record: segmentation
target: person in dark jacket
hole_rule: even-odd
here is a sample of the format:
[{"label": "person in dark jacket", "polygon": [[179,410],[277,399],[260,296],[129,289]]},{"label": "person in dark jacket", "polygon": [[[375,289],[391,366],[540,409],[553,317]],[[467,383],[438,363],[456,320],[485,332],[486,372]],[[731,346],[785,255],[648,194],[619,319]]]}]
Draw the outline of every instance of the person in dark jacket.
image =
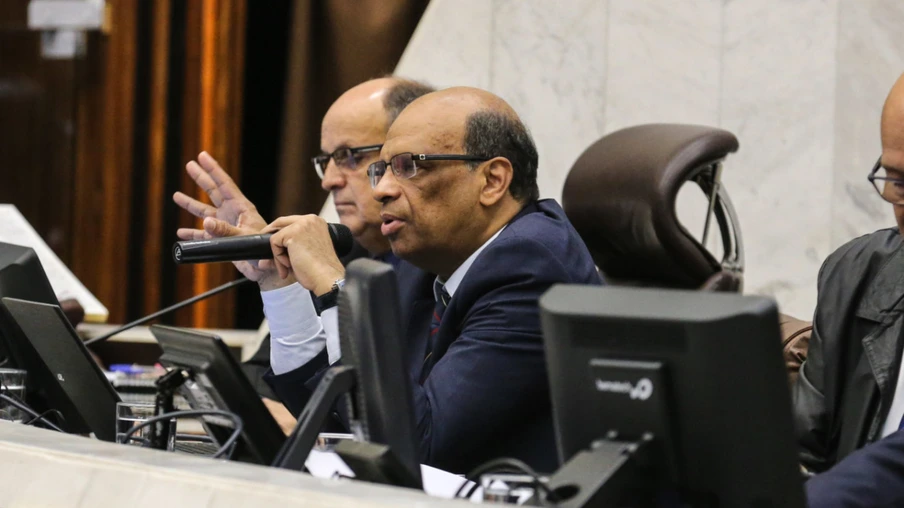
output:
[{"label": "person in dark jacket", "polygon": [[820,271],[818,281],[818,297],[808,355],[793,389],[795,417],[801,451],[801,463],[812,472],[822,472],[863,446],[895,432],[904,425],[904,378],[901,374],[904,343],[904,252],[901,235],[904,231],[904,75],[894,85],[884,105],[881,122],[882,153],[869,175],[880,197],[891,204],[898,224],[897,228],[883,229],[851,241],[829,256]]},{"label": "person in dark jacket", "polygon": [[[537,182],[538,153],[528,132],[508,103],[488,92],[470,88],[453,88],[423,96],[411,103],[391,126],[379,160],[368,168],[376,199],[381,203],[382,231],[402,262],[396,267],[405,350],[412,387],[421,463],[464,474],[485,461],[503,456],[519,458],[541,472],[551,472],[558,466],[538,304],[539,296],[555,283],[598,284],[602,282],[587,248],[555,200],[540,200]],[[324,222],[316,216],[280,218],[271,225],[278,230],[270,240],[281,274],[293,273],[301,286],[327,302],[326,294],[339,292],[345,272],[332,251]],[[274,362],[271,385],[293,412],[301,411],[326,368],[341,360],[336,324],[330,324],[329,308],[323,308],[320,319],[295,314],[297,331],[283,330],[299,337],[307,330],[327,329],[327,351],[315,356],[285,351],[295,364],[290,371]]]},{"label": "person in dark jacket", "polygon": [[[312,160],[313,168],[321,179],[323,189],[332,193],[340,222],[350,228],[356,243],[352,252],[342,260],[343,264],[359,257],[370,257],[394,263],[388,241],[380,232],[379,204],[372,197],[372,191],[366,172],[367,166],[377,159],[388,128],[402,110],[413,100],[434,90],[426,84],[401,78],[389,77],[370,80],[349,89],[336,100],[324,116],[321,128],[321,146],[323,153]],[[180,238],[187,240],[258,233],[267,224],[254,205],[210,154],[202,152],[196,161],[189,161],[185,171],[210,198],[211,204],[207,204],[178,191],[173,198],[177,205],[204,221],[203,229],[180,229],[177,233]],[[271,339],[268,333],[254,356],[242,365],[243,370],[284,430],[290,431],[295,422],[279,402],[272,401],[276,396],[262,378],[271,366]],[[281,280],[245,261],[235,262],[236,269],[260,284],[264,300],[274,290],[291,284],[293,280]]]},{"label": "person in dark jacket", "polygon": [[806,483],[806,491],[808,506],[812,508],[898,508],[904,505],[904,430],[896,432],[849,455],[827,472],[815,476]]}]

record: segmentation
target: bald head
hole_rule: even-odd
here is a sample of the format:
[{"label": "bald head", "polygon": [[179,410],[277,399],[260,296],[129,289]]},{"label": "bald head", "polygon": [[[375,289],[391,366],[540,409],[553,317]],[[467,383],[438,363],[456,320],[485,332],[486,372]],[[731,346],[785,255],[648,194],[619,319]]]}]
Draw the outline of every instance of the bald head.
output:
[{"label": "bald head", "polygon": [[382,232],[388,238],[395,255],[442,277],[447,277],[483,244],[517,215],[527,202],[537,198],[537,153],[529,133],[510,106],[503,99],[483,90],[459,87],[427,94],[411,103],[391,125],[380,156],[385,166],[376,166],[374,196],[381,204]]},{"label": "bald head", "polygon": [[487,91],[469,87],[454,87],[425,95],[412,102],[386,134],[388,139],[425,134],[435,146],[447,153],[456,153],[491,158],[504,156],[513,166],[513,177],[510,190],[513,197],[522,202],[539,199],[539,192],[536,182],[538,158],[535,145],[528,131],[512,107],[501,98]]},{"label": "bald head", "polygon": [[887,98],[883,109],[881,123],[881,137],[883,149],[883,166],[904,170],[904,75],[901,75],[893,86]]},{"label": "bald head", "polygon": [[[388,126],[387,117],[383,102],[391,87],[396,84],[397,80],[393,78],[380,78],[363,83],[352,88],[341,95],[331,106],[324,117],[321,130],[322,150],[329,153],[341,146],[356,146],[349,144],[349,139],[368,138],[380,138],[385,133]],[[323,146],[328,144],[334,146]]]},{"label": "bald head", "polygon": [[[887,177],[897,179],[904,179],[904,74],[897,80],[890,91],[883,108],[881,120],[881,131],[882,153],[880,162]],[[894,205],[894,212],[900,233],[904,236],[904,205]]]},{"label": "bald head", "polygon": [[[333,157],[322,169],[322,187],[332,193],[337,212],[341,222],[349,228],[357,241],[371,253],[381,253],[389,248],[388,242],[380,233],[379,205],[372,198],[371,189],[366,174],[366,167],[377,159],[389,125],[405,106],[419,96],[433,91],[427,86],[416,82],[398,78],[380,78],[365,82],[346,91],[333,103],[324,117],[321,130],[321,151],[326,154],[345,153],[345,157],[338,161]],[[349,149],[354,151],[352,157],[348,157]]]}]

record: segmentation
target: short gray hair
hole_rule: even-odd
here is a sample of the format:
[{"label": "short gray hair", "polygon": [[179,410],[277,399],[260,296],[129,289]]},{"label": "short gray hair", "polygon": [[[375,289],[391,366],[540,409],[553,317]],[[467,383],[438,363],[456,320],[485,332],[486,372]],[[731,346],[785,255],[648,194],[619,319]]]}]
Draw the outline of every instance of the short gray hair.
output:
[{"label": "short gray hair", "polygon": [[[472,114],[467,118],[464,145],[466,154],[488,158],[503,157],[509,160],[513,168],[513,175],[509,190],[514,198],[523,203],[539,200],[539,190],[537,182],[538,154],[533,140],[527,128],[519,119],[503,113],[489,110],[484,110]],[[470,164],[474,169],[479,163],[474,162]]]}]

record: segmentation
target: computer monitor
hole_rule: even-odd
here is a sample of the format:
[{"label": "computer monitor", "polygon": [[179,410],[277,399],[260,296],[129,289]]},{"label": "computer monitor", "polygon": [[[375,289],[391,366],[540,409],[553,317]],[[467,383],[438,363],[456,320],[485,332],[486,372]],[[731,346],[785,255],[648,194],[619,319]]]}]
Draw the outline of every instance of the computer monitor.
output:
[{"label": "computer monitor", "polygon": [[[603,477],[592,467],[586,477],[570,465],[585,459],[584,468],[593,463],[589,449],[617,451],[610,443],[630,444],[608,458],[620,462],[640,444],[647,451],[652,469],[660,474],[660,488],[677,493],[692,505],[728,507],[773,506],[803,506],[804,500],[793,431],[790,394],[782,359],[776,303],[766,298],[733,294],[610,287],[556,285],[541,297],[540,304],[557,443],[561,462],[572,460],[551,479],[550,487],[561,489],[576,507],[575,499],[591,494],[586,488],[580,493],[574,489]],[[653,495],[654,485],[649,476],[628,487],[640,488],[630,495]]]},{"label": "computer monitor", "polygon": [[[285,440],[285,435],[267,409],[224,342],[214,335],[154,324],[150,329],[163,351],[160,361],[166,367],[182,369],[188,373],[189,377],[181,391],[193,409],[217,409],[231,412],[242,418],[244,429],[232,458],[239,461],[270,465]],[[209,434],[222,444],[232,432],[231,423],[227,420],[216,417],[204,417],[202,421]]]},{"label": "computer monitor", "polygon": [[[56,305],[60,305],[35,251],[31,248],[7,243],[0,242],[0,298],[7,297]],[[0,330],[0,362],[6,367],[18,367],[7,348],[5,337]]]},{"label": "computer monitor", "polygon": [[423,488],[420,473],[420,441],[414,415],[413,388],[405,360],[406,342],[400,315],[397,277],[391,265],[368,259],[360,259],[349,264],[346,274],[346,282],[339,299],[339,331],[343,365],[355,368],[357,382],[353,391],[355,412],[352,416],[352,430],[358,432],[368,442],[386,445],[404,470],[409,480],[399,482],[404,486]]},{"label": "computer monitor", "polygon": [[404,354],[406,347],[398,303],[399,299],[396,275],[390,265],[367,259],[358,259],[348,265],[345,284],[339,295],[338,316],[342,365],[333,367],[327,371],[299,418],[299,422],[273,466],[300,470],[310,452],[319,431],[337,402],[342,399],[351,404],[338,404],[345,409],[344,421],[359,441],[342,441],[335,447],[336,451],[361,480],[422,489],[418,433],[413,412],[413,393]]},{"label": "computer monitor", "polygon": [[0,328],[7,340],[15,365],[27,371],[27,403],[39,412],[54,409],[60,411],[65,421],[59,425],[65,431],[71,433],[94,433],[97,438],[106,441],[115,441],[116,405],[120,398],[97,364],[92,358],[59,306],[4,297],[0,303]]}]

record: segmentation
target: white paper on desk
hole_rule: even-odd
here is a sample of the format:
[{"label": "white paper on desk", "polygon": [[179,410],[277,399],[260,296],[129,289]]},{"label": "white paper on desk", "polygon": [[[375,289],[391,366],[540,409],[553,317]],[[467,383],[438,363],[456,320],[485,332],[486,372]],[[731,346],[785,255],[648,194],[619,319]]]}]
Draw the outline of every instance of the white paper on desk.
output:
[{"label": "white paper on desk", "polygon": [[62,300],[72,298],[78,301],[85,311],[85,320],[89,322],[102,323],[106,321],[109,313],[107,309],[74,275],[49,247],[13,204],[0,204],[0,241],[32,248],[36,253],[58,299]]},{"label": "white paper on desk", "polygon": [[[421,464],[421,470],[422,480],[425,492],[429,495],[437,497],[451,499],[465,480],[460,476],[429,466]],[[338,455],[333,452],[321,451],[316,449],[311,451],[304,465],[313,476],[321,478],[334,478],[336,474],[354,478],[354,474]],[[472,500],[479,500],[483,498],[479,488],[472,496]],[[465,492],[472,487],[473,482],[468,482]]]}]

